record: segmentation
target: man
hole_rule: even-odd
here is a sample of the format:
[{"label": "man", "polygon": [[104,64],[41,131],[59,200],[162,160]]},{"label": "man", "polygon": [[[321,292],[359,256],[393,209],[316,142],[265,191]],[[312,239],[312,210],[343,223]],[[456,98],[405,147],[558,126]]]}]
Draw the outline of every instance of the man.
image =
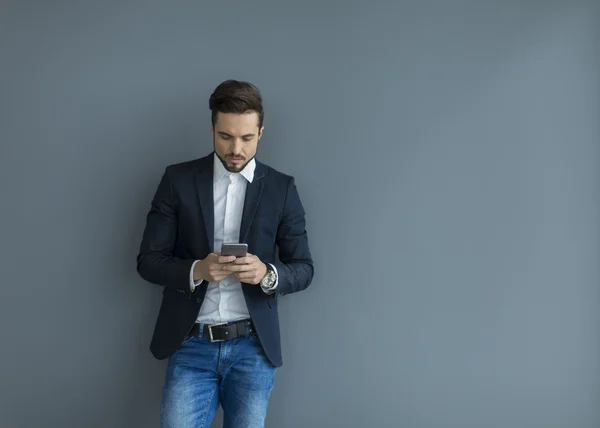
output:
[{"label": "man", "polygon": [[[305,228],[305,214],[293,177],[280,173],[255,159],[258,143],[262,136],[264,113],[260,91],[251,83],[228,80],[219,85],[210,97],[214,151],[207,157],[166,167],[151,205],[137,261],[139,275],[147,281],[164,286],[163,296],[150,348],[157,359],[169,358],[161,407],[161,427],[168,428],[209,427],[220,404],[224,409],[224,428],[263,427],[276,368],[282,365],[277,297],[306,289],[313,279],[313,265]],[[249,245],[246,257],[223,256],[220,252],[222,243],[239,243]]]}]

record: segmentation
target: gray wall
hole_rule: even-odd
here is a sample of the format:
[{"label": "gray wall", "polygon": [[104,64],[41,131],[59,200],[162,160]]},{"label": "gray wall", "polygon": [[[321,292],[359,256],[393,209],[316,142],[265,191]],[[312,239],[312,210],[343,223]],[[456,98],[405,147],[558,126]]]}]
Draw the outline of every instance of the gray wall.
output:
[{"label": "gray wall", "polygon": [[165,165],[204,155],[211,150],[207,98],[216,84],[229,77],[252,80],[263,90],[266,103],[266,133],[260,148],[260,159],[295,176],[308,213],[308,229],[317,268],[312,288],[284,299],[281,308],[285,365],[278,373],[268,419],[268,427],[593,428],[600,426],[599,268],[600,246],[600,96],[599,4],[592,1],[508,1],[282,2],[123,1],[99,2],[0,1],[0,163],[1,375],[0,420],[1,427],[156,427],[165,363],[153,360],[147,348],[160,299],[160,289],[141,280],[135,272],[135,258],[151,197]]}]

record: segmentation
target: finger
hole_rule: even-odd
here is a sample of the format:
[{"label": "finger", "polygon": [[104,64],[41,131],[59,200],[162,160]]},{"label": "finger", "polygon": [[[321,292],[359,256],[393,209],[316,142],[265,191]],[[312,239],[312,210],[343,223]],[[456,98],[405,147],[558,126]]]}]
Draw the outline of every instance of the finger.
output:
[{"label": "finger", "polygon": [[249,264],[253,262],[254,261],[251,257],[245,256],[247,257],[240,257],[235,259],[234,264],[242,265],[243,264]]},{"label": "finger", "polygon": [[224,265],[223,268],[226,271],[234,273],[239,272],[245,272],[253,269],[251,265],[240,265],[230,264],[228,265]]},{"label": "finger", "polygon": [[218,261],[219,264],[225,264],[230,263],[236,260],[236,257],[234,256],[219,256],[217,261]]},{"label": "finger", "polygon": [[231,272],[227,272],[223,270],[221,270],[212,274],[213,278],[217,279],[218,281],[222,280],[226,278],[232,274]]},{"label": "finger", "polygon": [[252,278],[256,276],[256,272],[254,271],[241,271],[243,272],[238,272],[234,274],[237,276],[239,276],[245,278]]},{"label": "finger", "polygon": [[253,280],[255,276],[256,275],[252,272],[239,272],[235,274],[235,277],[240,281],[244,281]]},{"label": "finger", "polygon": [[260,261],[260,259],[255,255],[248,253],[247,253],[245,257],[241,258],[245,260],[245,263],[255,263]]},{"label": "finger", "polygon": [[209,269],[209,272],[214,275],[223,275],[226,271],[222,267],[226,265],[215,264],[212,264]]},{"label": "finger", "polygon": [[245,272],[254,270],[254,267],[251,265],[246,264],[246,265],[229,264],[229,265],[222,266],[224,270],[230,272]]}]

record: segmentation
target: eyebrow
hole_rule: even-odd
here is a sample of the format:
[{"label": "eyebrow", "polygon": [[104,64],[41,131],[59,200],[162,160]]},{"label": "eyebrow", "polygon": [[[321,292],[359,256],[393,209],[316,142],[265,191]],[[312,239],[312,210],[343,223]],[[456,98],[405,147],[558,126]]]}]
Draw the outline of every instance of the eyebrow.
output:
[{"label": "eyebrow", "polygon": [[[222,131],[218,131],[218,134],[225,137],[233,137],[232,135]],[[254,133],[250,133],[242,136],[242,138],[246,138],[253,137],[256,135]]]}]

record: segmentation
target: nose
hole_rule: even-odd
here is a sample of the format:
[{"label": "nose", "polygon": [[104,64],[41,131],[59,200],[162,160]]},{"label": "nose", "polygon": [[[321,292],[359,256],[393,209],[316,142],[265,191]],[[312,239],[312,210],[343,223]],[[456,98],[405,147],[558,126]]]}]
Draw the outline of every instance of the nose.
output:
[{"label": "nose", "polygon": [[242,144],[242,143],[241,139],[234,139],[233,143],[232,144],[232,153],[237,156],[237,155],[241,154]]}]

